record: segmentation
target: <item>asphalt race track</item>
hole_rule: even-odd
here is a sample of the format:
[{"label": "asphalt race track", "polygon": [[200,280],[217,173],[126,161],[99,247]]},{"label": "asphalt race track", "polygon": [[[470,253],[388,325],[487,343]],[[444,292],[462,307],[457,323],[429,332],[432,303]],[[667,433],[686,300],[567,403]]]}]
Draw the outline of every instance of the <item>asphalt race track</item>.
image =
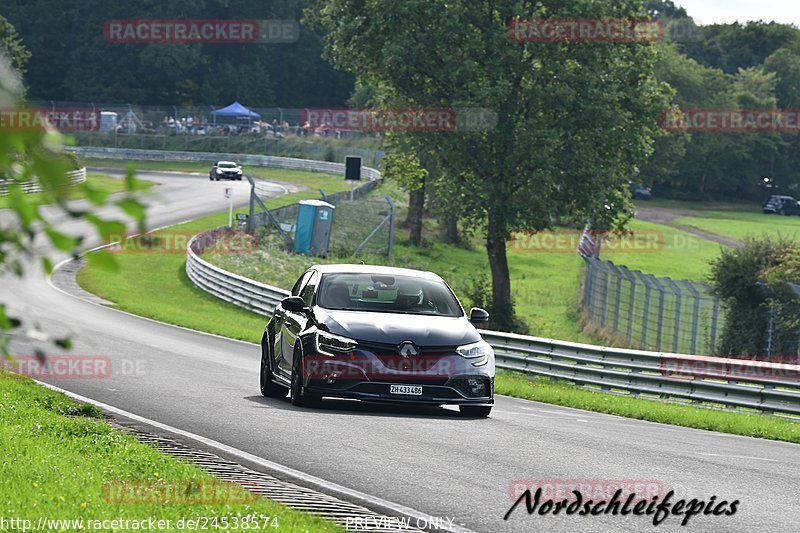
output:
[{"label": "asphalt race track", "polygon": [[[511,505],[510,487],[526,480],[648,480],[676,493],[674,499],[740,500],[735,516],[696,515],[681,529],[679,516],[669,516],[657,529],[691,531],[784,531],[800,521],[800,446],[669,426],[500,397],[490,419],[462,419],[455,409],[399,407],[330,400],[318,409],[297,409],[286,400],[263,399],[258,390],[259,347],[157,323],[76,299],[53,288],[38,269],[32,268],[26,279],[2,278],[0,300],[9,304],[11,313],[38,323],[45,332],[74,335],[74,354],[111,357],[113,372],[104,379],[53,380],[55,385],[124,410],[185,430],[335,483],[436,516],[455,518],[455,523],[476,531],[645,531],[653,529],[652,516],[529,516],[521,504],[506,522],[502,518]],[[161,173],[142,173],[138,177],[161,182],[147,216],[151,227],[168,225],[227,208],[221,189],[232,185],[239,205],[246,203],[248,182],[210,182],[207,177]],[[17,355],[31,355],[38,342],[18,337],[12,346]],[[65,220],[61,230],[78,233],[84,226]]]}]

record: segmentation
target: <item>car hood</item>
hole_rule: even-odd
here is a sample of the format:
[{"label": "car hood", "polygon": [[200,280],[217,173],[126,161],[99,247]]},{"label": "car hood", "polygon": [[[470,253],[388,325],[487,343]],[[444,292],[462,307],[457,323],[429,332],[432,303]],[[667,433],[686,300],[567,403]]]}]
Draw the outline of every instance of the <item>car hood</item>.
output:
[{"label": "car hood", "polygon": [[358,341],[386,344],[399,344],[404,341],[409,340],[420,346],[454,346],[472,343],[481,339],[480,335],[466,317],[442,317],[438,316],[369,312],[328,310],[315,306],[315,316],[320,325],[332,333],[348,337]]},{"label": "car hood", "polygon": [[227,172],[241,172],[241,169],[237,168],[219,167],[217,169],[218,171]]}]

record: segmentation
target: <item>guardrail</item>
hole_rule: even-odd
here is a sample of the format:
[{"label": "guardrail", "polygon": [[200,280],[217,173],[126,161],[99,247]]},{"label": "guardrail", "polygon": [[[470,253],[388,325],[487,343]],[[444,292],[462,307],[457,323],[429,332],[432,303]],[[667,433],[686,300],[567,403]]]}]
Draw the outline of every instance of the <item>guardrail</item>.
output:
[{"label": "guardrail", "polygon": [[189,241],[187,248],[186,270],[187,275],[194,284],[205,291],[223,300],[261,315],[270,316],[280,301],[290,295],[289,291],[270,286],[224,270],[203,260],[199,255],[207,248],[213,245],[218,237],[225,234],[225,230],[220,229],[198,234]]},{"label": "guardrail", "polygon": [[[698,405],[748,409],[767,414],[800,415],[800,365],[633,350],[596,346],[480,329],[481,336],[494,347],[497,367],[542,376],[567,380],[578,385],[645,398],[675,400]],[[186,270],[189,277],[198,287],[223,300],[264,316],[270,316],[281,299],[290,295],[289,291],[268,285],[228,272],[205,261],[199,256],[222,232],[203,232],[190,241],[187,250]]]},{"label": "guardrail", "polygon": [[[36,182],[31,182],[17,183],[0,180],[0,196],[4,196],[8,194],[9,186],[13,184],[19,185],[24,193],[34,193],[42,191],[42,187]],[[86,181],[86,167],[73,171],[67,173],[69,185],[80,183]]]},{"label": "guardrail", "polygon": [[[339,173],[344,174],[345,164],[341,163],[283,157],[215,152],[202,152],[151,150],[110,148],[100,147],[72,147],[68,148],[83,157],[98,159],[119,159],[188,162],[206,162],[210,163],[220,160],[234,160],[241,164],[277,168]],[[361,167],[361,179],[372,180],[380,179],[381,175],[379,171],[369,167]]]}]

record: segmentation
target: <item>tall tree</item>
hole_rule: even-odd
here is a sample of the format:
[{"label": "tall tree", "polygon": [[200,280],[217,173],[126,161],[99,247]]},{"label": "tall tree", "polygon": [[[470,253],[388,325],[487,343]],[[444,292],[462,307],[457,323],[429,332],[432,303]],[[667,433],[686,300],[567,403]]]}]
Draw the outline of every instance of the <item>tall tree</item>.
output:
[{"label": "tall tree", "polygon": [[11,67],[21,76],[25,73],[26,65],[31,55],[13,25],[7,19],[0,15],[0,54],[4,55],[10,62]]},{"label": "tall tree", "polygon": [[512,328],[514,321],[506,243],[512,230],[541,230],[552,226],[553,216],[588,217],[610,212],[620,223],[625,217],[623,202],[608,202],[608,198],[622,191],[650,150],[660,110],[664,108],[667,88],[656,83],[651,73],[655,55],[651,45],[643,43],[544,43],[520,42],[510,39],[508,25],[516,17],[600,17],[635,18],[644,16],[640,1],[580,1],[565,3],[553,0],[534,3],[506,0],[461,2],[413,0],[401,2],[365,2],[361,0],[319,0],[306,14],[328,31],[324,47],[330,60],[365,80],[378,80],[388,86],[409,105],[488,108],[496,113],[499,123],[482,130],[409,134],[428,146],[437,155],[441,178],[436,180],[437,194],[449,199],[454,214],[468,228],[484,230],[492,280],[493,320],[497,327]]}]

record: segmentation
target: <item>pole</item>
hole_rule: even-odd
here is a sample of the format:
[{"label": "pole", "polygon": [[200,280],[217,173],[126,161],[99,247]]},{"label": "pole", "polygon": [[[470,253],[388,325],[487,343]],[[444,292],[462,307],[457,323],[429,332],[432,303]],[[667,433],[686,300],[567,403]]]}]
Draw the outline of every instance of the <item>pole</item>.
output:
[{"label": "pole", "polygon": [[233,190],[231,187],[231,193],[229,197],[229,228],[233,229],[232,222],[233,201]]}]

